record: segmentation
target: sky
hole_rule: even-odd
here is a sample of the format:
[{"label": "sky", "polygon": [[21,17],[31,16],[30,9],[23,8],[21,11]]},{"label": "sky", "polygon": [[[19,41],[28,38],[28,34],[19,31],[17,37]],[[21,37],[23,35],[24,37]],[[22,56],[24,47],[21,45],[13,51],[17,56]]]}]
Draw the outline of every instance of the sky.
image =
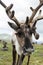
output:
[{"label": "sky", "polygon": [[[38,6],[39,2],[39,0],[2,0],[8,7],[10,4],[14,4],[13,5],[12,11],[13,9],[15,11],[15,15],[16,17],[19,21],[20,22],[25,21],[27,16],[29,16],[30,17],[32,13],[32,11],[30,9],[31,5],[34,9],[35,8]],[[9,24],[8,26],[8,21],[12,22],[14,22],[10,20],[7,15],[4,8],[0,5],[0,34],[5,33],[12,35],[12,33],[14,30],[10,28]],[[36,26],[37,28],[37,32],[39,33],[40,37],[38,41],[42,41],[43,43],[43,20],[39,20],[41,21],[38,21]],[[41,7],[42,13],[43,16],[43,7]],[[36,17],[38,14],[37,12],[37,14]],[[34,40],[35,40],[35,39],[34,38]]]}]

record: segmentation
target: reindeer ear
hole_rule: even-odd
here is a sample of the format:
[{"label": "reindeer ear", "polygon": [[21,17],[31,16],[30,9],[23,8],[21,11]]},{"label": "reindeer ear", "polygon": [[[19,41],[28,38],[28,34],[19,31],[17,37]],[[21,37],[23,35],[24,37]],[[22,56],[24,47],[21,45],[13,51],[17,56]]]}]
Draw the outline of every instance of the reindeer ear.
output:
[{"label": "reindeer ear", "polygon": [[18,30],[18,26],[13,23],[9,22],[8,21],[9,26],[16,31]]},{"label": "reindeer ear", "polygon": [[34,34],[36,40],[40,39],[39,38],[39,35],[36,31]]}]

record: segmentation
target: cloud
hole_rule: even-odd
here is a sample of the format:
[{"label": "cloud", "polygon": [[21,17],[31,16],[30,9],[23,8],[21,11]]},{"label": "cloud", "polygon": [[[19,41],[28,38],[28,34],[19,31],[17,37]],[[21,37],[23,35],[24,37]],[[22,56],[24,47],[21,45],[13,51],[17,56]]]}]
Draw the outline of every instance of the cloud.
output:
[{"label": "cloud", "polygon": [[38,34],[43,33],[43,29],[42,31],[43,27],[43,20],[39,20],[41,21],[38,21],[36,26],[37,28],[37,32],[40,33]]}]

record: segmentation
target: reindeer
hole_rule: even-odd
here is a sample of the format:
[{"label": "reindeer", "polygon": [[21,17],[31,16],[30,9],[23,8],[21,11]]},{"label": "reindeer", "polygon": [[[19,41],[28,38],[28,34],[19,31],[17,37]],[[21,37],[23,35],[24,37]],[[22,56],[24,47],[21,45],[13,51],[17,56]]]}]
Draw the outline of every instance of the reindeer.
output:
[{"label": "reindeer", "polygon": [[[39,14],[36,18],[35,16],[38,10],[42,7],[43,4],[43,0],[39,0],[40,2],[38,6],[34,9],[31,7],[29,8],[32,10],[32,14],[30,18],[27,16],[26,19],[25,23],[19,23],[19,22],[14,15],[15,12],[13,11],[11,11],[11,9],[13,6],[13,4],[12,4],[9,6],[8,7],[0,0],[0,4],[4,7],[9,18],[15,22],[16,24],[9,22],[8,23],[10,27],[16,31],[16,32],[13,36],[12,42],[13,46],[13,52],[12,50],[13,56],[13,64],[11,65],[16,65],[14,64],[19,65],[22,65],[22,63],[26,55],[28,55],[28,60],[27,65],[29,64],[30,56],[30,55],[34,50],[32,43],[32,33],[35,37],[35,39],[39,39],[39,35],[36,30],[36,25],[37,21],[43,19],[43,16],[41,15],[41,11],[40,9]],[[16,54],[18,54],[18,57],[17,64],[16,63]],[[35,18],[34,19],[34,17],[35,17]]]}]

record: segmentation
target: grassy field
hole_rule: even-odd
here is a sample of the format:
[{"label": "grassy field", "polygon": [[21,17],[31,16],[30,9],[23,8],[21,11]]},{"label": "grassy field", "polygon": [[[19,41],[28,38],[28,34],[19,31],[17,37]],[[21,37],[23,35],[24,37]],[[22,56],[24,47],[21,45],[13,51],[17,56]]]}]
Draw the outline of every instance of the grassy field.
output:
[{"label": "grassy field", "polygon": [[[30,65],[43,65],[43,45],[37,45],[39,44],[35,45],[37,44],[34,45],[35,50],[34,53],[32,53],[30,60]],[[8,51],[3,51],[1,50],[3,46],[1,42],[0,44],[0,65],[12,65],[12,46],[9,42],[7,45],[8,47]],[[27,55],[24,60],[23,65],[26,65],[27,61]]]}]

